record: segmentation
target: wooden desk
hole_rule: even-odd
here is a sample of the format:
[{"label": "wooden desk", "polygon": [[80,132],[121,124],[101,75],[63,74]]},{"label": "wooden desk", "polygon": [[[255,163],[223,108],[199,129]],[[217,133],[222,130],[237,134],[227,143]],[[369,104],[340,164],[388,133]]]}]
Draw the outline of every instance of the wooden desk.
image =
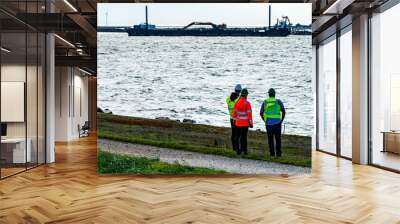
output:
[{"label": "wooden desk", "polygon": [[400,132],[398,131],[394,132],[392,131],[388,131],[386,132],[382,132],[383,134],[383,151],[381,152],[390,152],[398,154],[400,154]]},{"label": "wooden desk", "polygon": [[[2,155],[4,151],[6,155],[10,152],[9,154],[12,154],[12,156],[10,155],[5,158],[7,162],[16,164],[28,162],[31,162],[31,139],[28,138],[26,142],[24,138],[4,138],[6,139],[1,139],[2,149]],[[25,150],[25,146],[27,142],[26,152]],[[2,156],[4,159],[3,155]]]}]

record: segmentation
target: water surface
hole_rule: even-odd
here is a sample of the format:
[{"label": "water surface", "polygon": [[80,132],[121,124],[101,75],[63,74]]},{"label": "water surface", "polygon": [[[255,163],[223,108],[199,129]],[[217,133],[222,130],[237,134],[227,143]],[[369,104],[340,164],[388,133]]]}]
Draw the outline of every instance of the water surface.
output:
[{"label": "water surface", "polygon": [[312,55],[311,50],[311,36],[265,37],[129,37],[125,34],[119,33],[98,33],[98,105],[102,108],[108,108],[115,114],[148,118],[167,117],[174,119],[192,119],[199,123],[220,126],[229,126],[229,117],[225,101],[232,91],[235,84],[240,83],[249,90],[248,100],[252,103],[255,128],[265,130],[264,124],[259,115],[261,103],[267,96],[268,89],[272,87],[276,89],[277,95],[285,104],[287,111],[287,117],[285,121],[285,133],[292,134],[311,135],[313,128],[313,102],[311,78],[312,71],[311,66]]}]

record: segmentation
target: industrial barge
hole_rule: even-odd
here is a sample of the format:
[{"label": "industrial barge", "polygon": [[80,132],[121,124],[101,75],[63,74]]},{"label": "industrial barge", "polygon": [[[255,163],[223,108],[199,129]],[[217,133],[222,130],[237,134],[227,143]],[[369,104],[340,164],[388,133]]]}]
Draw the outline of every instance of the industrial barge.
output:
[{"label": "industrial barge", "polygon": [[130,36],[257,36],[264,37],[268,36],[283,37],[290,35],[311,35],[311,25],[292,25],[288,17],[284,16],[280,19],[277,20],[275,25],[271,25],[271,6],[269,6],[268,23],[266,27],[229,27],[225,24],[216,24],[209,22],[193,22],[183,27],[156,27],[155,25],[148,22],[148,10],[146,5],[145,10],[145,23],[143,23],[129,27],[108,26],[98,27],[97,32],[126,32]]},{"label": "industrial barge", "polygon": [[[153,24],[150,28],[150,24],[144,24],[136,25],[132,28],[128,28],[127,31],[129,36],[287,36],[291,33],[289,28],[282,27],[264,28],[227,28],[225,24],[218,25],[211,23],[197,22],[193,22],[190,24],[182,28],[156,28]],[[204,27],[196,28],[190,28],[196,25],[209,25],[211,28],[202,28]]]},{"label": "industrial barge", "polygon": [[216,24],[209,22],[193,22],[184,27],[166,28],[157,27],[154,25],[148,23],[148,10],[146,5],[145,12],[146,18],[146,22],[126,29],[129,36],[287,36],[291,34],[291,25],[288,17],[282,17],[282,20],[277,20],[277,23],[273,26],[271,26],[271,5],[269,8],[269,18],[268,23],[270,24],[266,27],[250,28],[231,28],[224,24]]}]

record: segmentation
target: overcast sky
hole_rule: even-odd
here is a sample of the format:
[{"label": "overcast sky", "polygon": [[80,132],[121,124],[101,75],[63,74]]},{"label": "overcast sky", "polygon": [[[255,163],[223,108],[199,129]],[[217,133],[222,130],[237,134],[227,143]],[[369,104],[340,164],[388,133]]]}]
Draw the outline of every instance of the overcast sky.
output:
[{"label": "overcast sky", "polygon": [[[149,23],[159,26],[184,26],[194,21],[201,22],[212,22],[217,24],[224,23],[230,26],[266,26],[268,23],[268,4],[262,3],[151,3],[147,4],[141,3],[98,3],[98,25],[103,26],[107,25],[112,26],[130,26],[141,23],[145,21],[145,6],[148,5],[149,15]],[[287,15],[293,24],[301,23],[306,25],[311,24],[311,3],[281,3],[283,4],[273,3],[272,6],[272,24],[276,24],[276,19]]]}]

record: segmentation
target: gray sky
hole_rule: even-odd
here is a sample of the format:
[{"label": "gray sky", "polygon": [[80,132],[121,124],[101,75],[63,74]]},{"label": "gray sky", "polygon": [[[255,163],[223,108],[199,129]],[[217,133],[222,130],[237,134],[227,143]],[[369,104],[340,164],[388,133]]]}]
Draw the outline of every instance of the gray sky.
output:
[{"label": "gray sky", "polygon": [[[266,26],[268,22],[268,4],[264,3],[152,3],[146,4],[142,3],[98,3],[98,25],[102,26],[106,25],[106,14],[108,14],[107,25],[114,26],[120,25],[123,26],[130,26],[141,23],[145,21],[145,6],[147,5],[149,10],[149,23],[159,26],[184,26],[194,21],[203,22],[212,22],[218,24],[225,23],[229,26]],[[273,3],[272,6],[272,20],[271,24],[275,24],[277,19],[284,15],[289,17],[293,24],[301,23],[306,25],[311,24],[311,3],[281,3],[283,4]]]}]

